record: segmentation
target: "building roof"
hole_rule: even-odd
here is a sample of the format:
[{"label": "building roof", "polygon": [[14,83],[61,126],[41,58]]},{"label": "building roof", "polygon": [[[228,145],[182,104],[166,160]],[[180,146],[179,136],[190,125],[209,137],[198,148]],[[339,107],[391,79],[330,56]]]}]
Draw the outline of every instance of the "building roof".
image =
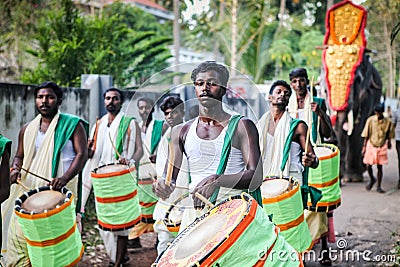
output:
[{"label": "building roof", "polygon": [[[128,4],[137,4],[146,6],[152,8],[157,9],[163,11],[169,11],[162,6],[150,0],[123,0],[118,2]],[[98,2],[102,3],[106,5],[114,3],[115,2],[117,2],[113,0],[92,0],[89,2]]]}]

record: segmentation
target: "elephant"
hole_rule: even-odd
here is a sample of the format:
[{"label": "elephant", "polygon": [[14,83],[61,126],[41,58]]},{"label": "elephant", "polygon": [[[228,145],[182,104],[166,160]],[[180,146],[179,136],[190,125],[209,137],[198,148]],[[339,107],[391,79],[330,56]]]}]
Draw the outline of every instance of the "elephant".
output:
[{"label": "elephant", "polygon": [[[382,80],[377,70],[372,64],[368,53],[372,51],[366,49],[363,54],[363,58],[355,73],[355,76],[348,99],[348,105],[346,109],[342,111],[332,111],[330,106],[331,114],[335,114],[334,124],[333,128],[336,135],[337,142],[340,152],[340,177],[353,182],[362,182],[365,169],[362,159],[362,153],[363,139],[361,135],[366,122],[367,118],[373,114],[374,106],[379,103],[382,93]],[[353,128],[349,132],[349,114],[351,110],[353,114]],[[320,84],[327,84],[323,82]],[[325,77],[323,74],[321,77]]]}]

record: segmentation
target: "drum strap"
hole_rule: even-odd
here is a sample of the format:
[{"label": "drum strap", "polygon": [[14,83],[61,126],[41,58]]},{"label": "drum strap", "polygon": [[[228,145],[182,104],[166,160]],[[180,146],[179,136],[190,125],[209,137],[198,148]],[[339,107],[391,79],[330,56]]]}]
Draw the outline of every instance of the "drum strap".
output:
[{"label": "drum strap", "polygon": [[62,150],[66,144],[73,134],[79,122],[82,123],[87,134],[88,134],[89,130],[89,124],[85,121],[78,117],[70,114],[61,113],[58,120],[54,135],[54,150],[52,162],[52,178],[56,177],[57,173],[60,155]]},{"label": "drum strap", "polygon": [[[308,185],[308,167],[305,167],[304,171],[303,172],[303,184],[301,188],[303,207],[306,208],[307,204],[308,194],[310,194],[311,200],[313,206],[316,206],[317,202],[322,198],[322,194],[321,190],[318,189]],[[293,135],[296,128],[298,124],[303,121],[297,119],[293,119],[290,126],[289,133],[284,146],[282,163],[280,168],[283,173],[284,169],[290,153],[290,149]]]},{"label": "drum strap", "polygon": [[118,154],[121,155],[123,151],[123,143],[124,137],[125,137],[128,130],[130,124],[133,119],[136,119],[133,117],[128,117],[124,115],[125,116],[122,116],[119,126],[117,135],[116,140],[116,148],[118,152],[115,156],[118,161]]},{"label": "drum strap", "polygon": [[155,151],[162,136],[163,125],[164,121],[162,120],[154,120],[154,124],[152,133],[151,138],[150,150],[150,154],[154,154]]},{"label": "drum strap", "polygon": [[[55,130],[54,137],[54,152],[52,162],[52,178],[56,177],[58,168],[60,154],[65,145],[71,137],[80,121],[82,123],[87,134],[88,134],[89,130],[89,124],[85,121],[78,117],[70,114],[61,113]],[[78,189],[77,187],[78,193],[76,207],[77,214],[80,210],[82,195],[82,171],[78,175]]]},{"label": "drum strap", "polygon": [[293,118],[290,124],[290,127],[288,135],[285,142],[283,150],[283,154],[281,166],[280,169],[282,173],[285,168],[286,164],[290,154],[291,143],[292,141],[293,135],[297,126],[303,120]]}]

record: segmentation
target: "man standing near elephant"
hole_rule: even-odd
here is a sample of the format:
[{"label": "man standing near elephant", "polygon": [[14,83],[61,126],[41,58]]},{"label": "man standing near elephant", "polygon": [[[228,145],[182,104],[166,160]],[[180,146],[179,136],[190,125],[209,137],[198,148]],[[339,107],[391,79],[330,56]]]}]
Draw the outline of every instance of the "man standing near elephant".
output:
[{"label": "man standing near elephant", "polygon": [[[290,85],[295,92],[289,100],[288,111],[292,117],[301,119],[305,121],[308,127],[311,127],[311,132],[310,139],[313,145],[322,143],[326,140],[334,140],[334,133],[330,119],[326,112],[327,108],[324,99],[316,97],[309,91],[307,87],[309,83],[308,75],[306,69],[302,68],[295,68],[289,73]],[[334,231],[333,220],[328,221],[328,218],[333,216],[333,212],[315,212],[306,210],[305,215],[313,240],[316,241],[321,240],[321,264],[326,265],[331,265],[331,260],[327,252],[328,250],[328,236],[330,242],[334,242]]]},{"label": "man standing near elephant", "polygon": [[[289,73],[290,85],[296,94],[293,93],[289,101],[288,111],[292,117],[304,120],[308,126],[312,125],[311,140],[312,144],[318,144],[323,142],[324,138],[328,139],[332,137],[333,131],[330,119],[326,112],[327,111],[327,107],[323,98],[319,98],[311,95],[307,87],[309,83],[308,75],[306,69],[302,68],[295,68]],[[306,108],[311,105],[311,110]]]},{"label": "man standing near elephant", "polygon": [[383,175],[382,165],[388,165],[387,149],[391,149],[391,140],[394,136],[394,128],[391,121],[383,116],[384,108],[383,104],[379,104],[374,107],[375,115],[368,118],[361,136],[364,138],[364,142],[362,150],[363,157],[363,161],[367,166],[367,170],[371,180],[366,187],[369,192],[376,181],[373,175],[372,165],[377,165],[377,193],[385,193],[381,186]]}]

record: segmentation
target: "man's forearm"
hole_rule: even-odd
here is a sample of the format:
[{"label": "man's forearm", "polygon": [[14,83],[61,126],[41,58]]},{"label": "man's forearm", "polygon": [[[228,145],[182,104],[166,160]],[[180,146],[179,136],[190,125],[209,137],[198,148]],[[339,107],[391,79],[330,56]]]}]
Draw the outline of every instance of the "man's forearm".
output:
[{"label": "man's forearm", "polygon": [[237,189],[248,189],[251,191],[253,191],[259,187],[262,183],[262,175],[256,175],[256,170],[245,170],[236,174],[222,175],[217,179],[219,185],[222,187]]}]

